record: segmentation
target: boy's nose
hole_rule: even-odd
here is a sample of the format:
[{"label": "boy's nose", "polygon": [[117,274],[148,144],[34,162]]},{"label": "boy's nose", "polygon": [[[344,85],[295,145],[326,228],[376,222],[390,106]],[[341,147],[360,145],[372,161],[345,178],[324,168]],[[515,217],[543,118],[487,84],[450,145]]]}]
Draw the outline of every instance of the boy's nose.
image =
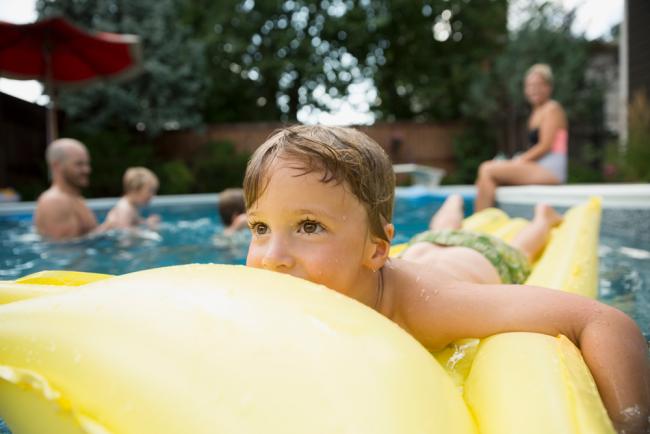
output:
[{"label": "boy's nose", "polygon": [[283,272],[281,271],[289,271],[294,265],[294,261],[286,242],[286,241],[275,237],[274,239],[270,240],[266,250],[262,259],[262,265],[264,269]]}]

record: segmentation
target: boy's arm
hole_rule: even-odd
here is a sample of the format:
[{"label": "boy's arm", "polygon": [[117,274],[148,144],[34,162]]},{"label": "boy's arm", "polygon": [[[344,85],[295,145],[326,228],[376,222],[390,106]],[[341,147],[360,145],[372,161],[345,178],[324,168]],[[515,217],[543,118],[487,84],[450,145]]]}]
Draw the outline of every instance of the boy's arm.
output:
[{"label": "boy's arm", "polygon": [[463,283],[455,283],[428,292],[429,296],[414,303],[408,303],[413,309],[405,322],[414,335],[424,344],[433,348],[439,348],[454,340],[469,337],[482,338],[499,333],[517,331],[537,332],[555,336],[563,333],[579,347],[588,366],[592,373],[609,414],[619,431],[628,433],[645,433],[648,428],[648,408],[650,404],[650,367],[648,363],[647,344],[635,322],[617,309],[587,298],[555,290],[521,285],[483,285]]}]

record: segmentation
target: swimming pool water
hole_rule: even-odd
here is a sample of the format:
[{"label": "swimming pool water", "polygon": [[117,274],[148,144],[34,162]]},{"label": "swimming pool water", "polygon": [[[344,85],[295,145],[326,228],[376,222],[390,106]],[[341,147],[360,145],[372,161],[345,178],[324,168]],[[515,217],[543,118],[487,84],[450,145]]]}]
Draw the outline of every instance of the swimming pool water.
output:
[{"label": "swimming pool water", "polygon": [[[116,274],[121,274],[155,267],[191,263],[219,263],[244,264],[250,235],[244,231],[232,237],[222,235],[223,227],[214,204],[206,205],[179,205],[159,208],[154,211],[161,214],[162,222],[158,232],[140,231],[136,233],[112,232],[87,239],[64,243],[45,242],[34,231],[30,215],[0,216],[0,280],[13,280],[37,271],[61,269]],[[642,238],[601,231],[599,252],[600,266],[599,284],[602,301],[613,305],[631,315],[641,327],[648,340],[650,336],[650,244]],[[442,198],[423,195],[398,195],[395,206],[396,243],[404,242],[417,233],[426,229],[430,218],[441,204]],[[106,213],[98,213],[101,221]]]},{"label": "swimming pool water", "polygon": [[[218,236],[224,229],[214,206],[195,205],[158,209],[155,213],[161,213],[162,221],[158,231],[140,230],[127,232],[115,231],[71,242],[59,243],[45,242],[34,230],[31,219],[0,220],[0,249],[0,279],[14,279],[38,271],[49,269],[63,269],[113,274],[121,274],[156,267],[189,263],[244,263],[249,235],[243,232],[233,237]],[[106,213],[98,213],[98,217],[101,221]]]}]

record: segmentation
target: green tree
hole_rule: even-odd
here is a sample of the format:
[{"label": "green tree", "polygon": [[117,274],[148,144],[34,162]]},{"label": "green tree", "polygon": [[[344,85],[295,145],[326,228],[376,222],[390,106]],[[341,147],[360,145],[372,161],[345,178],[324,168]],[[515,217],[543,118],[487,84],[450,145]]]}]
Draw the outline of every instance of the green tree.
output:
[{"label": "green tree", "polygon": [[62,106],[73,120],[99,127],[112,127],[121,123],[155,134],[163,130],[200,126],[203,118],[208,123],[265,120],[295,121],[300,110],[306,106],[328,111],[332,100],[347,97],[351,84],[371,82],[376,86],[378,97],[373,103],[376,116],[385,119],[449,120],[460,118],[466,89],[481,66],[506,40],[506,0],[325,0],[317,2],[305,0],[120,0],[38,0],[40,15],[63,13],[78,23],[94,29],[139,34],[144,41],[144,73],[136,80],[120,84],[112,83],[100,84],[62,98]]},{"label": "green tree", "polygon": [[360,39],[364,43],[357,43],[352,51],[370,69],[381,103],[374,108],[377,117],[389,120],[398,119],[408,119],[442,121],[459,119],[462,114],[460,109],[465,97],[467,88],[484,65],[506,43],[507,31],[506,26],[507,0],[482,1],[452,0],[445,1],[427,0],[368,0],[363,8],[365,15],[365,28],[358,29],[369,36]]},{"label": "green tree", "polygon": [[154,136],[165,130],[196,127],[202,125],[203,94],[207,85],[204,45],[200,40],[193,38],[192,30],[178,19],[184,3],[179,0],[139,0],[135,1],[95,0],[78,1],[74,0],[37,0],[37,10],[40,17],[63,14],[75,23],[92,31],[104,31],[139,35],[142,41],[143,61],[141,74],[136,78],[125,82],[108,82],[95,84],[73,92],[63,92],[60,98],[60,104],[72,121],[90,128],[101,129],[130,128]]},{"label": "green tree", "polygon": [[303,0],[226,0],[218,2],[207,0],[190,0],[187,5],[184,18],[206,44],[211,83],[206,93],[206,118],[208,122],[271,120],[295,121],[300,109],[306,105],[327,109],[323,96],[338,97],[345,96],[348,85],[367,77],[358,65],[357,59],[348,50],[350,15],[357,2],[337,0],[314,2]]}]

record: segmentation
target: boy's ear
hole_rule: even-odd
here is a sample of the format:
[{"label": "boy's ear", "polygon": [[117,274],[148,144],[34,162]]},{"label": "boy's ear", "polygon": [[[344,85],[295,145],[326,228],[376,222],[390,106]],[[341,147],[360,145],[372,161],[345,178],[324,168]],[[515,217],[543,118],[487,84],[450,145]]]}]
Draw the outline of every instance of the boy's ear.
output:
[{"label": "boy's ear", "polygon": [[[371,245],[372,249],[371,255],[368,259],[368,266],[374,271],[379,270],[385,263],[388,258],[391,244],[390,242],[378,237],[373,237]],[[384,225],[384,230],[389,240],[392,240],[394,235],[394,226],[391,224]]]},{"label": "boy's ear", "polygon": [[394,237],[394,225],[390,223],[388,223],[384,225],[384,230],[389,240],[392,242],[392,241]]}]

